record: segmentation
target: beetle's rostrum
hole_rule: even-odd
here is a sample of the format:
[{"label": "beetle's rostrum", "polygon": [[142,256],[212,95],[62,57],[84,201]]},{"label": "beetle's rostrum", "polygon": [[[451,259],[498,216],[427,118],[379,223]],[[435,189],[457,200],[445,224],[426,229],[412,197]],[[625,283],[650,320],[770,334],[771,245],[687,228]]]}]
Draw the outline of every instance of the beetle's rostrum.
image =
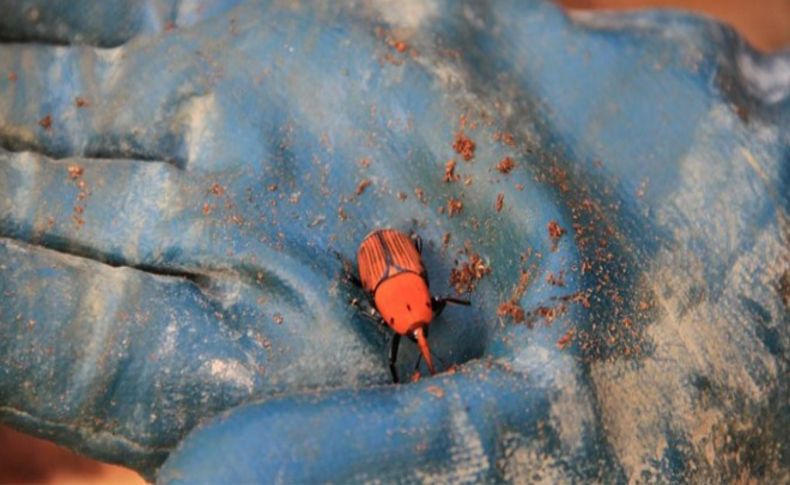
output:
[{"label": "beetle's rostrum", "polygon": [[428,330],[430,322],[441,313],[447,303],[470,305],[469,301],[446,297],[442,298],[432,297],[426,272],[421,257],[422,245],[419,236],[410,236],[395,229],[380,229],[372,232],[365,237],[360,245],[357,255],[359,279],[354,281],[367,292],[375,309],[368,316],[389,327],[394,333],[390,350],[389,365],[394,383],[399,381],[396,366],[397,356],[401,336],[406,336],[416,342],[431,374],[436,373],[428,341]]}]

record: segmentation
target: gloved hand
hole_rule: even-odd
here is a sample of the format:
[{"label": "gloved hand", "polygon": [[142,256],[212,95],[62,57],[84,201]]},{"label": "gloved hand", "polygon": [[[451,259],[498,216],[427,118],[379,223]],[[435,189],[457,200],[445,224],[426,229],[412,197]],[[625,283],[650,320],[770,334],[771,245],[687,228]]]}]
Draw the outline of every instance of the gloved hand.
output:
[{"label": "gloved hand", "polygon": [[[105,3],[28,1],[2,5],[0,76],[0,416],[17,428],[165,482],[315,481],[652,480],[722,481],[750,477],[771,481],[786,477],[788,301],[788,117],[787,55],[758,56],[722,26],[678,14],[578,15],[569,19],[550,3],[402,2],[306,4],[119,1]],[[349,301],[361,294],[345,282],[335,251],[352,260],[364,234],[383,226],[418,230],[426,243],[424,257],[435,295],[471,288],[472,307],[450,307],[431,325],[430,341],[443,369],[458,369],[414,383],[391,386],[387,363],[388,334],[362,318]],[[402,345],[400,373],[409,376],[418,356],[414,346]],[[459,181],[444,171],[452,158]]]}]

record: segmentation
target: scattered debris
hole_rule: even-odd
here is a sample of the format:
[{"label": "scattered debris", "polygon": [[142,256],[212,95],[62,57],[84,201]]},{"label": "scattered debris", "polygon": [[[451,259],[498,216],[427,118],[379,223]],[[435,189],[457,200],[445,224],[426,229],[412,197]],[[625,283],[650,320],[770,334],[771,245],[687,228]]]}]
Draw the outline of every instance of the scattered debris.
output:
[{"label": "scattered debris", "polygon": [[468,247],[464,250],[467,256],[467,260],[461,264],[460,268],[454,268],[451,270],[450,283],[454,288],[457,293],[471,293],[476,287],[478,281],[491,272],[490,268],[482,259],[479,254],[474,252]]},{"label": "scattered debris", "polygon": [[209,190],[209,193],[219,197],[224,195],[225,191],[224,187],[223,187],[219,184],[215,182],[211,186]]},{"label": "scattered debris", "polygon": [[504,157],[496,166],[496,168],[500,173],[505,174],[509,174],[515,166],[514,160],[510,157]]},{"label": "scattered debris", "polygon": [[359,183],[356,189],[356,195],[358,196],[362,195],[365,191],[372,183],[370,179],[365,179],[360,182]]},{"label": "scattered debris", "polygon": [[540,318],[544,318],[546,326],[550,326],[554,321],[558,317],[565,314],[567,311],[567,306],[564,304],[560,304],[554,307],[539,306],[535,311],[535,315]]},{"label": "scattered debris", "polygon": [[89,102],[84,97],[78,96],[75,99],[75,104],[77,108],[84,108],[89,106]]},{"label": "scattered debris", "polygon": [[443,398],[445,394],[444,390],[440,387],[432,385],[426,388],[426,391],[431,394],[437,398]]},{"label": "scattered debris", "polygon": [[448,201],[447,206],[447,213],[450,218],[458,214],[460,214],[463,210],[463,202],[459,199],[451,197]]},{"label": "scattered debris", "polygon": [[445,165],[445,171],[443,179],[444,182],[449,183],[454,182],[460,179],[460,176],[455,173],[455,170],[457,162],[454,159],[450,159]]},{"label": "scattered debris", "polygon": [[566,230],[560,226],[556,220],[551,220],[547,225],[548,234],[552,242],[551,250],[556,252],[558,243],[560,239],[566,232]]},{"label": "scattered debris", "polygon": [[500,142],[506,145],[511,147],[515,146],[515,140],[513,134],[509,132],[496,132],[493,136],[493,140]]},{"label": "scattered debris", "polygon": [[546,282],[551,285],[555,286],[564,287],[565,285],[564,275],[562,271],[557,274],[552,273],[554,272],[549,272],[546,276]]},{"label": "scattered debris", "polygon": [[84,171],[83,167],[80,166],[75,164],[70,164],[67,168],[69,176],[72,180],[76,180],[77,179],[83,175]]},{"label": "scattered debris", "polygon": [[501,212],[504,206],[504,193],[499,193],[497,196],[495,204],[495,209],[497,213]]},{"label": "scattered debris", "polygon": [[415,195],[417,198],[421,203],[425,204],[427,203],[427,199],[426,199],[424,190],[420,187],[415,187],[414,191]]},{"label": "scattered debris", "polygon": [[526,314],[519,302],[524,293],[525,293],[531,279],[529,271],[522,270],[522,271],[517,284],[513,291],[509,300],[499,305],[497,312],[497,316],[509,316],[513,319],[514,323],[523,323],[526,318]]},{"label": "scattered debris", "polygon": [[569,329],[557,342],[557,347],[561,350],[565,349],[572,342],[575,332],[573,329]]},{"label": "scattered debris", "polygon": [[46,130],[51,130],[52,124],[52,119],[51,115],[48,114],[40,120],[39,120],[38,124],[43,128]]},{"label": "scattered debris", "polygon": [[473,159],[476,147],[475,143],[461,131],[456,134],[455,139],[453,144],[453,148],[458,154],[462,156],[465,161],[469,161]]},{"label": "scattered debris", "polygon": [[407,51],[409,46],[406,42],[398,40],[399,41],[393,41],[391,45],[394,49],[400,53],[403,53]]},{"label": "scattered debris", "polygon": [[504,302],[498,307],[497,312],[497,316],[509,316],[516,323],[521,323],[525,321],[525,311],[517,301],[509,300]]}]

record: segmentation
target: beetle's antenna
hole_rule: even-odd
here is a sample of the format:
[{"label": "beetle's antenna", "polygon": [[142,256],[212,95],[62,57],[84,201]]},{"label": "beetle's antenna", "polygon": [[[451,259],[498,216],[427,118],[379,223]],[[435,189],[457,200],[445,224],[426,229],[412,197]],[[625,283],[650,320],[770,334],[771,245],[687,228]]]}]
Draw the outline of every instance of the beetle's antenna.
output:
[{"label": "beetle's antenna", "polygon": [[459,299],[451,297],[444,297],[440,299],[446,302],[460,305],[469,306],[471,305],[471,302],[468,300]]}]

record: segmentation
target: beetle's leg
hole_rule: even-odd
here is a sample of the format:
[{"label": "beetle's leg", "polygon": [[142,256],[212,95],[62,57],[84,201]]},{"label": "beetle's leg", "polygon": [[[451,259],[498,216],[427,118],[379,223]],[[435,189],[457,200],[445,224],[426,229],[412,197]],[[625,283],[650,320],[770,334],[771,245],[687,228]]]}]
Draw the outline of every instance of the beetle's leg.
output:
[{"label": "beetle's leg", "polygon": [[397,358],[401,336],[399,333],[395,333],[392,338],[390,350],[389,355],[389,366],[392,378],[394,383],[398,383],[399,381],[396,365]]},{"label": "beetle's leg", "polygon": [[355,307],[363,317],[373,322],[383,326],[387,326],[377,309],[366,300],[362,301],[358,298],[354,298],[351,302],[351,306]]},{"label": "beetle's leg", "polygon": [[358,309],[360,314],[364,317],[376,323],[380,323],[380,318],[375,309],[367,304],[360,303],[360,301],[356,298],[352,300],[351,305]]},{"label": "beetle's leg", "polygon": [[438,317],[444,309],[447,303],[451,303],[461,305],[468,306],[472,303],[468,300],[459,299],[451,297],[441,297],[443,298],[434,297],[432,300],[432,308],[434,313],[434,317]]},{"label": "beetle's leg", "polygon": [[412,240],[418,253],[422,255],[422,247],[423,249],[422,239],[420,235],[413,231],[410,233],[410,237]]},{"label": "beetle's leg", "polygon": [[360,279],[354,274],[353,269],[353,264],[349,261],[337,251],[334,251],[334,253],[337,258],[341,263],[342,267],[343,279],[347,282],[359,288],[362,288],[362,283]]}]

